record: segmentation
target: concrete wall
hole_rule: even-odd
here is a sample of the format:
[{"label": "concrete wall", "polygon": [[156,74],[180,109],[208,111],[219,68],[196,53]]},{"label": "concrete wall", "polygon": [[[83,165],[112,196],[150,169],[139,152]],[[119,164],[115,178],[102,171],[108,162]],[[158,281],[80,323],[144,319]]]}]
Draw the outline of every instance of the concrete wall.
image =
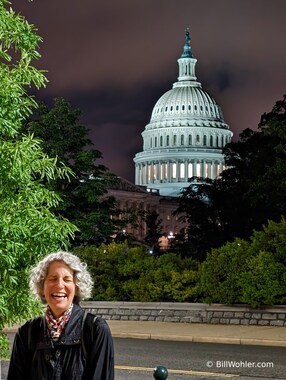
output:
[{"label": "concrete wall", "polygon": [[190,323],[234,324],[235,325],[259,325],[286,326],[286,306],[268,307],[257,309],[253,309],[247,306],[241,305],[230,306],[226,305],[216,304],[209,305],[200,303],[147,303],[125,302],[82,302],[82,307],[87,310],[108,320],[156,321]]}]

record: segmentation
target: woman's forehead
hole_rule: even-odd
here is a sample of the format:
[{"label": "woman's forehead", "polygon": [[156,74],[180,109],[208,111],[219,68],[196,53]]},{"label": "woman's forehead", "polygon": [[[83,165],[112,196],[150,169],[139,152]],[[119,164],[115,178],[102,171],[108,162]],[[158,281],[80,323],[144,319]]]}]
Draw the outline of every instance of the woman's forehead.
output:
[{"label": "woman's forehead", "polygon": [[67,264],[63,261],[59,260],[55,260],[51,262],[48,268],[47,274],[56,273],[68,273],[72,275],[73,275],[73,271],[68,264]]}]

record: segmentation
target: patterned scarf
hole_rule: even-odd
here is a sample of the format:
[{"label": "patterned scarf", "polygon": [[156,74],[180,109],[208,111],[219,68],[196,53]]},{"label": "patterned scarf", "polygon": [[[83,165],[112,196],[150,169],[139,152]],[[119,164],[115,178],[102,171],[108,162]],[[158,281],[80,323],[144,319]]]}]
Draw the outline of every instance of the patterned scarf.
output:
[{"label": "patterned scarf", "polygon": [[49,332],[51,337],[53,341],[57,341],[59,338],[66,324],[70,318],[73,306],[73,303],[68,310],[66,310],[64,314],[60,317],[56,319],[54,317],[49,306],[47,307],[45,315],[46,320]]}]

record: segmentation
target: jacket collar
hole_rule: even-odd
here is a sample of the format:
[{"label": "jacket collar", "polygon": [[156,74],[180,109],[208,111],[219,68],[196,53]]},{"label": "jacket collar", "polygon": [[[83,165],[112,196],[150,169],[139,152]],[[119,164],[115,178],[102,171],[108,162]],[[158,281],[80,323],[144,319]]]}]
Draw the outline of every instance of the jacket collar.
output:
[{"label": "jacket collar", "polygon": [[59,339],[58,343],[61,344],[77,344],[81,343],[82,333],[82,321],[84,313],[83,309],[77,304],[74,304],[70,318],[65,327]]}]

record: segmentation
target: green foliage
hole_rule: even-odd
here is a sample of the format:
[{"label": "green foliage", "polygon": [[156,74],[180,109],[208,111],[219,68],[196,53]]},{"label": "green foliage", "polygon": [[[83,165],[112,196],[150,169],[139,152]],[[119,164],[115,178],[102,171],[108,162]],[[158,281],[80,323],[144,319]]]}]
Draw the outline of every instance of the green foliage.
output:
[{"label": "green foliage", "polygon": [[236,303],[240,301],[242,296],[242,291],[239,282],[241,272],[246,266],[246,261],[248,254],[249,243],[237,238],[233,243],[227,243],[222,247],[218,249],[213,249],[208,255],[206,260],[202,264],[200,270],[200,290],[206,302]]},{"label": "green foliage", "polygon": [[[31,61],[40,57],[37,48],[41,38],[35,34],[35,28],[26,21],[22,16],[18,15],[11,9],[5,7],[11,3],[0,0],[0,154],[0,284],[0,333],[4,326],[20,322],[34,315],[41,310],[40,305],[29,295],[27,278],[29,269],[36,261],[50,251],[68,247],[69,241],[77,228],[64,218],[56,217],[51,211],[60,204],[60,198],[58,194],[49,190],[47,186],[52,182],[58,179],[70,178],[72,174],[70,169],[61,165],[57,165],[57,160],[49,158],[42,150],[40,141],[28,135],[23,135],[19,133],[23,120],[32,113],[32,109],[36,104],[34,98],[28,95],[25,88],[34,85],[38,87],[43,86],[46,80],[42,72],[32,66]],[[7,342],[1,333],[0,340],[1,357],[7,355]]]},{"label": "green foliage", "polygon": [[141,247],[128,247],[127,243],[103,245],[99,247],[76,247],[75,252],[82,260],[86,262],[94,280],[95,286],[92,299],[97,300],[151,302],[197,302],[195,301],[226,303],[246,303],[253,307],[261,305],[282,304],[286,299],[286,223],[284,219],[279,223],[271,222],[261,231],[254,231],[250,241],[246,241],[238,238],[232,243],[227,243],[219,249],[213,249],[201,265],[196,261],[190,258],[182,258],[173,253],[164,254],[158,257],[150,254]]},{"label": "green foliage", "polygon": [[47,81],[42,71],[38,70],[30,64],[33,59],[39,59],[40,55],[37,50],[38,45],[41,41],[41,37],[37,35],[35,27],[27,22],[22,16],[15,13],[12,8],[9,8],[4,5],[9,5],[10,1],[0,1],[0,8],[0,84],[0,134],[5,135],[14,136],[21,127],[22,122],[27,115],[31,114],[33,108],[36,104],[35,100],[32,96],[28,96],[24,87],[34,85],[39,89]]},{"label": "green foliage", "polygon": [[[102,165],[96,163],[102,156],[101,152],[94,148],[92,142],[88,136],[89,130],[80,124],[81,111],[77,109],[72,109],[71,104],[62,98],[55,98],[51,107],[41,103],[22,130],[28,131],[43,141],[43,149],[50,157],[58,157],[58,161],[70,167],[75,174],[71,181],[60,179],[54,181],[53,188],[59,192],[64,201],[56,211],[74,223],[79,229],[73,245],[87,244],[92,245],[99,245],[103,242],[108,242],[112,240],[111,236],[122,230],[129,221],[123,211],[118,209],[115,199],[107,195],[107,188],[115,184],[118,179]],[[120,214],[122,218],[116,218]]]},{"label": "green foliage", "polygon": [[268,252],[260,251],[258,255],[250,258],[247,263],[247,270],[241,273],[241,277],[239,283],[243,292],[242,301],[249,304],[254,307],[258,306],[262,304],[271,305],[285,302],[286,298],[286,273],[285,266],[280,263],[276,262],[274,256]]},{"label": "green foliage", "polygon": [[146,302],[165,301],[176,301],[181,302],[194,301],[197,295],[196,282],[197,284],[198,263],[191,259],[182,259],[176,255],[171,253],[156,257],[150,254],[141,247],[128,248],[126,243],[119,244],[113,243],[108,245],[103,244],[99,247],[77,247],[74,251],[82,260],[86,262],[93,277],[95,287],[93,293],[93,300],[128,301]]},{"label": "green foliage", "polygon": [[214,249],[207,257],[206,261],[201,265],[200,272],[200,280],[199,289],[204,300],[208,302],[233,303],[247,303],[254,307],[261,305],[283,304],[286,299],[286,265],[285,261],[286,253],[286,223],[284,219],[279,223],[269,222],[267,226],[261,231],[254,231],[251,241],[247,242],[237,238],[233,243],[228,243],[219,249]]}]

